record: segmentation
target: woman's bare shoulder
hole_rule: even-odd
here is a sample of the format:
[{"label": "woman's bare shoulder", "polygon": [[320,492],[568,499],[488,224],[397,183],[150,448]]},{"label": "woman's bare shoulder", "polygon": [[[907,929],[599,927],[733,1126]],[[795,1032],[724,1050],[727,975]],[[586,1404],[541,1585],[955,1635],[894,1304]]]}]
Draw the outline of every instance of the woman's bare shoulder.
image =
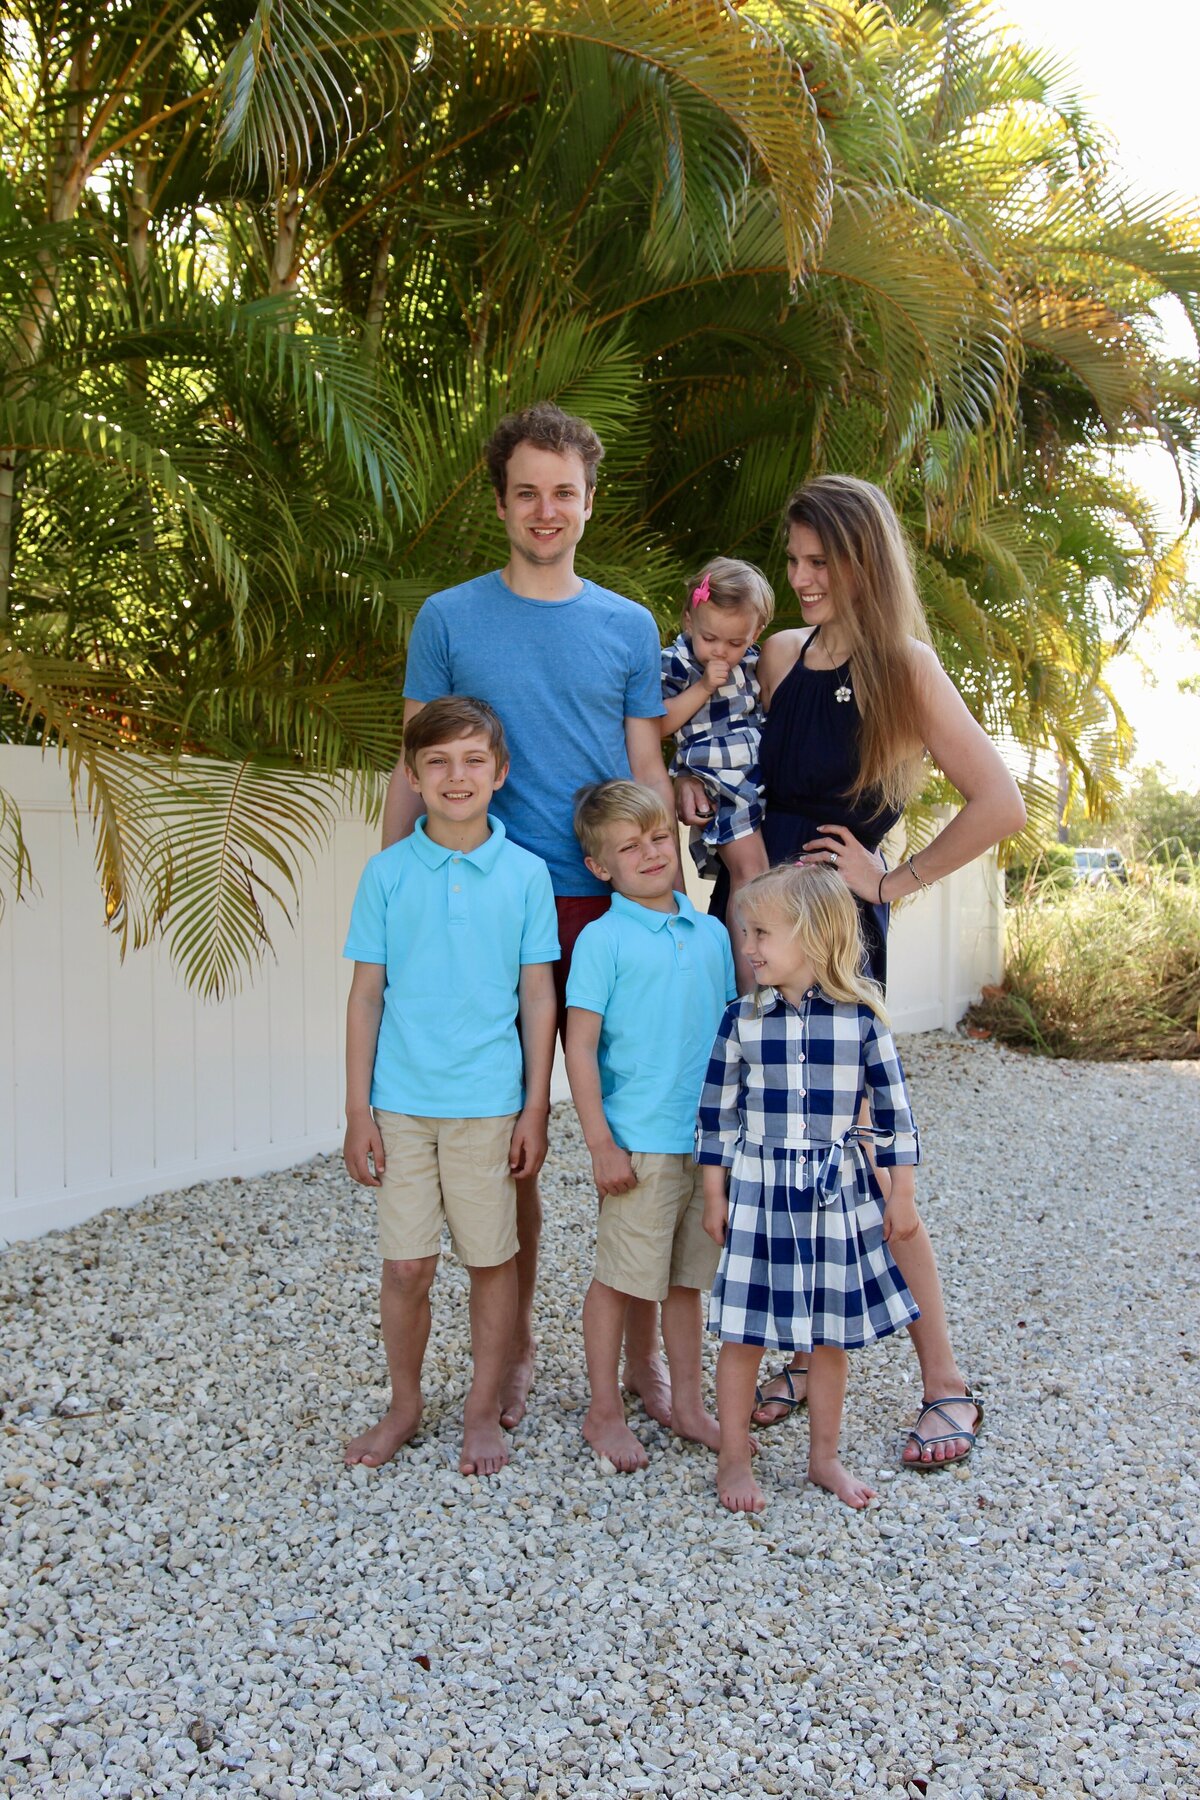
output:
[{"label": "woman's bare shoulder", "polygon": [[807,635],[801,628],[780,630],[764,641],[761,647],[758,674],[764,707],[768,706],[774,692],[796,663],[801,653]]},{"label": "woman's bare shoulder", "polygon": [[907,641],[912,668],[921,690],[928,694],[940,689],[950,680],[935,650],[930,644],[911,636]]},{"label": "woman's bare shoulder", "polygon": [[813,628],[801,626],[780,629],[773,632],[763,640],[762,645],[764,652],[770,647],[790,644],[797,647],[811,632]]},{"label": "woman's bare shoulder", "polygon": [[777,632],[762,642],[760,654],[760,667],[764,666],[777,674],[784,671],[797,660],[808,633],[802,628],[789,628]]}]

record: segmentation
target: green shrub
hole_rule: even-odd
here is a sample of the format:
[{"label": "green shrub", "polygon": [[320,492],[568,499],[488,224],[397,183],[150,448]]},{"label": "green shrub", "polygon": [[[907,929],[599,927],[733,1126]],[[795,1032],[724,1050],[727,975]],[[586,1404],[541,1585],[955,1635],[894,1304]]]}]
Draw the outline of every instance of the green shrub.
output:
[{"label": "green shrub", "polygon": [[969,1022],[1004,1043],[1048,1055],[1100,1060],[1200,1057],[1200,890],[1195,859],[1184,858],[1176,868],[1146,870],[1142,878],[1122,887],[1075,886],[1063,893],[1030,891],[1008,911],[1005,983],[990,991],[968,1015]]},{"label": "green shrub", "polygon": [[1014,905],[1038,895],[1044,895],[1048,891],[1063,892],[1073,884],[1075,877],[1074,853],[1071,846],[1054,843],[1043,847],[1031,861],[1016,861],[1009,864],[1005,871],[1005,890],[1008,903]]}]

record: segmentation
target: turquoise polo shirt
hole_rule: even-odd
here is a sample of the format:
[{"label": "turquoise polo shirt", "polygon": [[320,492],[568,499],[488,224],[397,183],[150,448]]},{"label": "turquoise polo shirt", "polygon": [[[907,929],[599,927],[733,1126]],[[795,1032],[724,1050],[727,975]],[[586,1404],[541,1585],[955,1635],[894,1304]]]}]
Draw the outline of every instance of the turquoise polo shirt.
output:
[{"label": "turquoise polo shirt", "polygon": [[523,1063],[516,1023],[520,972],[523,965],[554,962],[559,956],[555,907],[549,873],[543,860],[508,841],[503,824],[489,814],[490,836],[474,850],[459,852],[431,842],[420,817],[411,836],[371,857],[358,886],[344,953],[349,959],[386,966],[386,985],[371,1088],[371,1105],[395,1112],[445,1118],[495,1117],[519,1111],[523,1102]]},{"label": "turquoise polo shirt", "polygon": [[693,1151],[697,1110],[713,1043],[728,1001],[737,995],[730,940],[723,924],[697,911],[684,894],[675,893],[678,911],[673,915],[650,909],[615,893],[608,913],[586,926],[575,944],[566,993],[567,1005],[602,1015],[598,1057],[604,1111],[615,1141],[630,1151],[684,1154]]}]

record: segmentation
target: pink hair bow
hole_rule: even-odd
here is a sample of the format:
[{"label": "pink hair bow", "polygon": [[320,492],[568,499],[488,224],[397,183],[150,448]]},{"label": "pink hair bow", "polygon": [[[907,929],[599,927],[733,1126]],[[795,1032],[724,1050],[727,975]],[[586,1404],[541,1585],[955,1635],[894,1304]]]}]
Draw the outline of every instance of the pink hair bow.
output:
[{"label": "pink hair bow", "polygon": [[709,576],[706,572],[701,582],[693,590],[691,596],[691,605],[693,609],[704,603],[708,602],[710,598],[710,587]]}]

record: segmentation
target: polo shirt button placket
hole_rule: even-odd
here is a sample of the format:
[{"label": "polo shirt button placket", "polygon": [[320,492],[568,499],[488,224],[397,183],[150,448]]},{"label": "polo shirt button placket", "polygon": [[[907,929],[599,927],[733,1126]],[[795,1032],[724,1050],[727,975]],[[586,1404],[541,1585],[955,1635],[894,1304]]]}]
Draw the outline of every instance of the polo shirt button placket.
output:
[{"label": "polo shirt button placket", "polygon": [[[448,919],[451,924],[467,924],[467,911],[460,881],[451,879],[449,887]],[[454,853],[450,859],[450,865],[460,864],[462,860],[461,853]],[[458,872],[452,866],[447,869],[450,875]]]}]

